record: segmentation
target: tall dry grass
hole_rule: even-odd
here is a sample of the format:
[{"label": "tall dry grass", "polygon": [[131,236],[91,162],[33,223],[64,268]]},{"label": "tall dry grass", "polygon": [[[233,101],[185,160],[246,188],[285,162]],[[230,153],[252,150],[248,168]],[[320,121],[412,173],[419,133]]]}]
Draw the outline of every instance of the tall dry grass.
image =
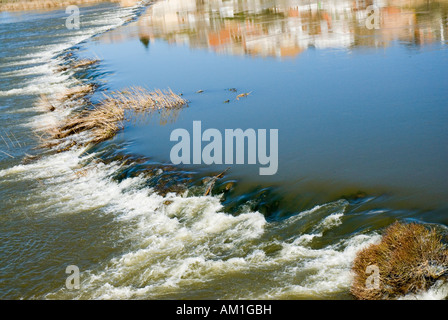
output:
[{"label": "tall dry grass", "polygon": [[[130,111],[134,113],[143,113],[149,111],[170,109],[186,105],[187,102],[178,95],[169,90],[164,91],[156,90],[152,92],[140,87],[133,87],[125,90],[108,94],[104,94],[104,99],[99,103],[72,116],[67,118],[61,125],[48,131],[48,135],[44,139],[47,147],[56,145],[64,140],[64,139],[73,135],[88,131],[90,138],[83,144],[102,142],[114,136],[117,132],[123,128],[123,124],[126,115],[126,111]],[[77,94],[81,97],[87,92],[80,87],[65,95],[65,97],[71,97]]]},{"label": "tall dry grass", "polygon": [[[445,281],[448,274],[448,247],[443,241],[442,235],[434,228],[429,228],[423,225],[414,223],[406,224],[396,222],[386,230],[380,243],[371,245],[358,253],[355,259],[353,267],[354,279],[350,292],[358,299],[368,300],[395,299],[411,293],[419,293],[427,290],[439,280]],[[369,287],[366,282],[370,276],[366,271],[367,267],[373,265],[379,267],[379,287]]]}]

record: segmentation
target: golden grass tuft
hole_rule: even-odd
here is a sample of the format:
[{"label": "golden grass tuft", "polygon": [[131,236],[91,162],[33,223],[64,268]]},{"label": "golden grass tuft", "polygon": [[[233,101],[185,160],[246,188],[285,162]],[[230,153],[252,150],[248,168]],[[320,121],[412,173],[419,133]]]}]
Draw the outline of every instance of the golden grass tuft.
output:
[{"label": "golden grass tuft", "polygon": [[50,136],[46,138],[47,146],[54,146],[56,141],[60,141],[68,137],[82,132],[89,131],[91,138],[87,143],[98,143],[106,140],[114,136],[117,132],[123,128],[123,122],[125,118],[126,111],[139,112],[145,112],[149,110],[158,110],[179,107],[186,104],[186,101],[170,90],[164,91],[158,90],[150,92],[140,87],[134,87],[118,92],[113,92],[108,95],[105,94],[103,100],[92,108],[84,110],[80,112],[72,117],[66,119],[64,123],[49,132]]},{"label": "golden grass tuft", "polygon": [[[427,290],[439,280],[445,280],[448,273],[448,248],[435,228],[429,228],[417,223],[405,224],[396,222],[387,228],[380,243],[371,245],[358,253],[354,261],[353,269],[354,279],[350,292],[358,299],[366,300],[395,299],[410,293],[418,293]],[[366,272],[367,266],[377,266],[379,270],[379,286],[371,288],[366,284],[372,274]]]},{"label": "golden grass tuft", "polygon": [[109,95],[105,95],[105,99],[100,103],[103,105],[110,106],[114,106],[118,104],[123,108],[137,112],[144,112],[148,110],[159,110],[177,107],[186,104],[186,100],[174,93],[169,89],[164,91],[157,89],[155,91],[151,92],[141,87],[133,87],[117,92],[113,92]]}]

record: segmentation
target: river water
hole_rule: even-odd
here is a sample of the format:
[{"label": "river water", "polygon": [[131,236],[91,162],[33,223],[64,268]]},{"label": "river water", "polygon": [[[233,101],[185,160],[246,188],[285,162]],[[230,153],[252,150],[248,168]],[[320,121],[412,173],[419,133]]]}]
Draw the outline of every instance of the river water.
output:
[{"label": "river water", "polygon": [[[415,221],[438,226],[443,232],[448,224],[448,127],[448,42],[448,1],[376,1],[380,18],[379,29],[366,29],[367,1],[189,1],[167,0],[131,7],[108,3],[80,7],[81,29],[68,30],[65,26],[66,10],[0,13],[0,136],[0,277],[0,298],[27,299],[350,299],[351,265],[357,251],[379,239],[382,230],[394,221]],[[188,100],[188,106],[174,111],[135,116],[114,138],[89,148],[76,148],[60,153],[38,147],[40,130],[70,116],[71,110],[42,111],[37,102],[40,95],[55,96],[78,84],[95,83],[97,88],[91,101],[101,100],[102,93],[137,86],[174,90]],[[273,176],[258,175],[259,165],[172,165],[170,133],[180,127],[192,132],[193,121],[201,121],[202,129],[278,129],[278,171]],[[68,56],[100,59],[99,63],[81,70],[60,70]],[[66,268],[73,264],[80,269],[80,290],[66,289]],[[446,299],[448,288],[443,287],[416,298]],[[210,195],[204,196],[209,179],[229,167],[224,177],[217,181]],[[240,93],[251,93],[238,99]]]}]

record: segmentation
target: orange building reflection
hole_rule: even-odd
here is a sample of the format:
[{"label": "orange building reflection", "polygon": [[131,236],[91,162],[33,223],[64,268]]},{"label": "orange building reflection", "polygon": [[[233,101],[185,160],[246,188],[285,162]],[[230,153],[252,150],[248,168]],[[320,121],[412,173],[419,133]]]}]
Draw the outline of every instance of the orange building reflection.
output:
[{"label": "orange building reflection", "polygon": [[[425,0],[399,0],[383,1],[361,0],[340,0],[316,1],[288,0],[269,2],[258,0],[254,1],[240,0],[162,0],[151,5],[139,19],[125,28],[104,35],[100,41],[119,41],[132,37],[139,37],[143,44],[148,46],[153,39],[163,39],[174,44],[185,44],[195,48],[206,48],[215,52],[225,54],[286,58],[295,57],[308,48],[352,48],[357,46],[376,47],[386,47],[393,41],[400,41],[415,45],[422,45],[437,42],[446,43],[448,7],[448,0],[439,1]],[[365,21],[372,11],[366,9],[374,3],[379,9],[379,29],[366,29]]]}]

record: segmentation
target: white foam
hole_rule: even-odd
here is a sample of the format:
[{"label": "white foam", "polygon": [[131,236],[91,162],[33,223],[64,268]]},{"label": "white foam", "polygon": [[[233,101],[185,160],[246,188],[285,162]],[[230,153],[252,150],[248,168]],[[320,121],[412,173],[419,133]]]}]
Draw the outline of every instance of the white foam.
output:
[{"label": "white foam", "polygon": [[[352,280],[351,266],[356,253],[369,244],[378,242],[381,236],[374,234],[352,236],[323,247],[311,247],[312,240],[329,230],[337,228],[343,221],[346,204],[344,200],[318,206],[279,223],[269,223],[259,212],[248,212],[235,216],[223,213],[219,196],[207,197],[170,194],[162,196],[147,187],[144,177],[128,178],[118,182],[111,178],[122,166],[118,163],[106,164],[94,161],[85,166],[86,161],[95,159],[96,155],[83,156],[84,150],[79,149],[52,155],[28,165],[21,165],[0,171],[1,181],[11,179],[24,181],[40,179],[45,187],[30,196],[30,203],[34,203],[32,212],[60,215],[71,215],[102,212],[113,217],[122,227],[121,236],[130,240],[132,244],[126,252],[99,266],[97,270],[87,270],[83,272],[80,292],[70,292],[64,289],[47,295],[46,298],[118,299],[141,298],[157,298],[166,294],[180,292],[190,286],[207,288],[209,283],[221,278],[238,279],[251,289],[242,296],[229,286],[227,293],[229,298],[274,299],[313,297],[330,297],[335,294],[347,294]],[[291,223],[299,225],[305,217],[320,217],[315,228],[310,228],[308,233],[297,233],[286,240],[279,240],[268,235],[275,229],[277,234],[290,233]],[[433,289],[422,295],[405,297],[409,299],[438,299],[446,297],[447,287]],[[268,287],[259,287],[256,280],[244,282],[245,275],[265,274],[272,280]],[[277,245],[278,251],[270,252],[264,248]]]},{"label": "white foam", "polygon": [[38,77],[22,84],[18,87],[7,90],[0,91],[0,96],[34,95],[45,94],[53,94],[58,92],[62,92],[73,84],[73,79],[70,78],[71,74],[63,74],[54,72],[57,60],[55,57],[64,51],[96,35],[124,24],[129,17],[131,17],[138,5],[130,8],[123,8],[96,21],[92,26],[99,25],[98,27],[92,27],[88,30],[84,29],[74,33],[67,34],[62,43],[34,47],[32,53],[16,57],[10,57],[11,62],[3,63],[2,67],[17,67],[26,66],[14,71],[3,72],[0,76],[5,77],[18,76],[37,75]]},{"label": "white foam", "polygon": [[[345,200],[316,207],[296,216],[309,216],[326,214],[309,234],[296,234],[292,240],[281,241],[267,237],[274,227],[281,234],[283,228],[290,228],[291,218],[279,224],[269,223],[259,212],[248,212],[235,216],[221,212],[222,208],[219,196],[209,197],[200,197],[170,194],[164,197],[157,194],[150,188],[145,187],[145,179],[138,177],[125,179],[119,183],[110,178],[119,168],[118,162],[107,165],[94,162],[84,167],[82,163],[89,159],[81,157],[82,149],[53,155],[27,166],[19,166],[0,172],[1,177],[16,175],[15,179],[44,179],[45,187],[30,202],[43,204],[33,209],[38,212],[43,210],[56,214],[73,214],[100,209],[106,214],[113,215],[118,222],[123,224],[124,236],[132,241],[133,245],[128,252],[109,261],[103,270],[85,272],[82,293],[71,298],[119,299],[145,297],[156,297],[167,292],[178,291],[189,285],[206,286],[208,282],[221,277],[273,270],[271,274],[275,284],[272,288],[254,288],[245,298],[290,297],[308,295],[321,295],[347,291],[351,281],[351,262],[358,250],[378,239],[377,235],[359,235],[324,248],[311,248],[305,238],[321,237],[323,232],[336,227],[340,224],[345,208]],[[269,254],[263,248],[274,244],[280,248],[277,252]],[[56,298],[69,294],[63,290],[50,295],[46,298]],[[237,293],[229,291],[230,296]]]},{"label": "white foam", "polygon": [[[111,214],[121,223],[126,231],[125,237],[131,239],[134,244],[130,251],[109,261],[105,269],[95,272],[85,272],[82,293],[78,298],[97,298],[101,299],[149,297],[192,284],[200,285],[225,275],[240,274],[265,269],[277,270],[273,275],[277,284],[274,288],[261,292],[257,290],[252,293],[255,298],[270,296],[277,297],[294,294],[313,293],[325,294],[348,289],[350,282],[350,264],[357,250],[376,239],[376,236],[356,236],[339,245],[345,247],[342,251],[334,246],[317,249],[310,248],[301,239],[309,235],[297,234],[292,242],[265,239],[266,233],[276,226],[269,224],[259,212],[248,212],[235,216],[221,212],[222,208],[219,197],[190,197],[171,194],[163,197],[144,186],[145,180],[138,177],[125,179],[119,183],[110,178],[119,168],[118,162],[107,165],[94,162],[83,168],[82,163],[88,159],[80,156],[83,150],[79,150],[53,155],[29,165],[21,165],[0,172],[2,178],[14,175],[16,179],[43,179],[45,186],[38,194],[30,195],[33,204],[43,203],[33,210],[51,212],[55,214],[73,214],[100,209],[106,214]],[[320,222],[327,230],[337,226],[343,214],[339,212],[341,203],[334,203],[327,206],[336,208],[336,212],[331,212]],[[289,278],[297,272],[310,274],[298,284],[292,285]],[[276,253],[268,256],[263,246],[276,244],[282,248]],[[58,292],[47,297],[54,298],[67,292]],[[320,211],[325,206],[319,206]],[[317,211],[313,209],[306,213]]]}]

